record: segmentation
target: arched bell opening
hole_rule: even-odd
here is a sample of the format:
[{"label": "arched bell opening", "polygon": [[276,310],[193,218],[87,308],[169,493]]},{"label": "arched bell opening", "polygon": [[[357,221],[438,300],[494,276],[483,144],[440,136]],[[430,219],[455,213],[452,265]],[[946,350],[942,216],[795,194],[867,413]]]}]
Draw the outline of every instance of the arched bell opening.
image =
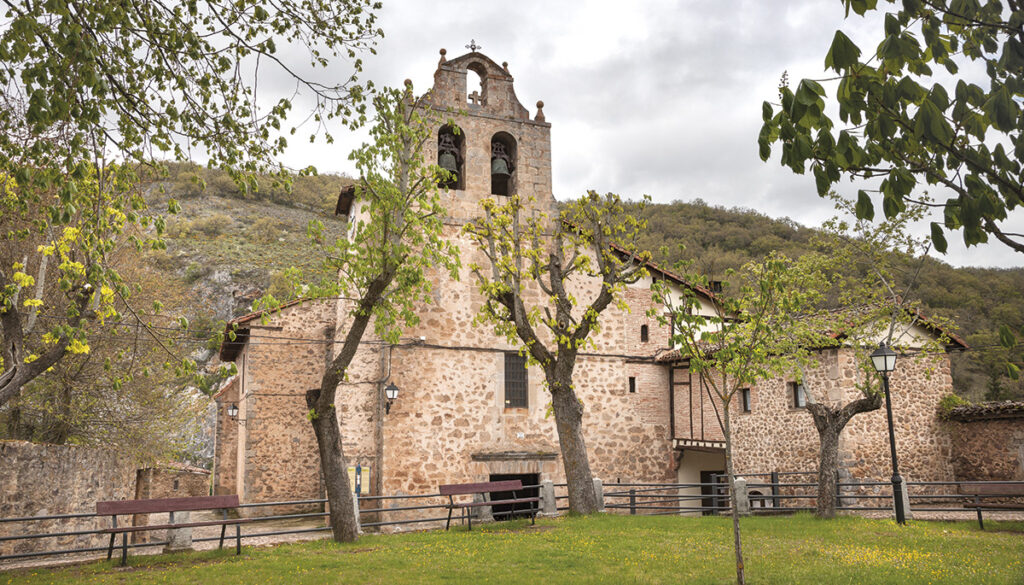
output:
[{"label": "arched bell opening", "polygon": [[438,130],[437,161],[438,166],[449,172],[449,177],[439,182],[439,187],[447,189],[465,190],[464,168],[465,158],[464,151],[465,137],[461,130],[457,126],[445,125]]},{"label": "arched bell opening", "polygon": [[474,73],[477,81],[476,88],[472,88],[473,84],[468,82],[474,76],[467,76],[467,86],[468,90],[467,99],[467,105],[485,106],[487,97],[487,71],[484,65],[478,62],[473,62],[468,64],[467,69],[468,72]]},{"label": "arched bell opening", "polygon": [[517,152],[516,141],[509,133],[499,132],[492,137],[491,144],[491,193],[495,195],[507,196],[515,193],[515,173],[517,166]]}]

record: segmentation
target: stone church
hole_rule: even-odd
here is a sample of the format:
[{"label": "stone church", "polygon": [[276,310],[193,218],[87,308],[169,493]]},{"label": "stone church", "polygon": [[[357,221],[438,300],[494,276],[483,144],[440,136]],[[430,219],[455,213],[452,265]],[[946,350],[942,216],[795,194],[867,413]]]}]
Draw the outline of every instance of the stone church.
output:
[{"label": "stone church", "polygon": [[[509,68],[475,51],[448,61],[442,48],[430,100],[441,122],[425,156],[455,173],[441,194],[447,213],[445,235],[457,244],[462,254],[461,280],[436,277],[433,303],[421,307],[421,321],[396,345],[366,336],[338,394],[346,454],[361,470],[361,494],[435,494],[439,484],[520,478],[529,486],[544,480],[564,481],[553,417],[547,415],[548,400],[539,368],[526,368],[515,347],[472,321],[483,303],[467,266],[484,261],[460,228],[479,214],[482,199],[518,193],[543,209],[553,209],[550,132],[541,101],[533,115],[517,98]],[[697,482],[725,469],[720,412],[708,392],[669,345],[669,331],[646,314],[652,303],[649,280],[630,286],[624,295],[631,310],[606,309],[595,347],[580,355],[574,381],[585,407],[584,429],[594,476],[609,482]],[[323,497],[315,437],[306,418],[305,391],[318,386],[324,368],[340,346],[349,316],[343,302],[291,302],[264,324],[259,313],[236,318],[237,338],[222,344],[220,358],[237,364],[238,374],[219,391],[214,483],[216,493],[237,493],[246,503]],[[751,388],[734,411],[737,473],[816,470],[818,441],[811,417],[802,407],[794,381],[778,379]],[[893,376],[893,396],[904,476],[913,480],[952,480],[950,440],[935,415],[939,398],[952,391],[947,361],[930,379],[906,359]],[[840,456],[847,472],[856,477],[886,478],[888,461],[884,410],[855,416],[844,436]],[[823,351],[820,368],[808,374],[834,395],[854,395],[852,352],[842,349]],[[361,212],[351,190],[340,195],[336,212],[351,219]],[[689,286],[667,271],[653,269],[652,275],[680,287]],[[715,293],[701,289],[702,301],[711,308]],[[479,89],[470,89],[469,78],[479,79]]]}]

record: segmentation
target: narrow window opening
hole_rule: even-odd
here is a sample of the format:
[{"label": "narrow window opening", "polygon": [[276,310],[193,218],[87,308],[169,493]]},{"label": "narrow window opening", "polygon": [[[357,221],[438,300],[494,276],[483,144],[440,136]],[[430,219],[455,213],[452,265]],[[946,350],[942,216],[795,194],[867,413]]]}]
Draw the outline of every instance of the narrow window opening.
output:
[{"label": "narrow window opening", "polygon": [[649,338],[649,328],[646,324],[641,326],[640,331],[640,338],[641,342],[648,342]]},{"label": "narrow window opening", "polygon": [[636,378],[632,376],[628,378],[629,384],[629,393],[635,393],[636,391]]},{"label": "narrow window opening", "polygon": [[749,388],[745,388],[740,390],[741,397],[742,403],[742,411],[746,413],[751,412],[751,392]]},{"label": "narrow window opening", "polygon": [[528,408],[528,381],[526,365],[526,358],[514,352],[505,353],[505,408]]},{"label": "narrow window opening", "polygon": [[789,385],[792,398],[792,403],[794,408],[806,408],[806,392],[803,384],[795,382],[790,382]]}]

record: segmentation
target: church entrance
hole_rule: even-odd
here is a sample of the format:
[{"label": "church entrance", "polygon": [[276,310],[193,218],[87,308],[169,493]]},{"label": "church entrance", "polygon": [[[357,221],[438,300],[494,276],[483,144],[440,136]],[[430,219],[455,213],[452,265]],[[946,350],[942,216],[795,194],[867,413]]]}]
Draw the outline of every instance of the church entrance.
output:
[{"label": "church entrance", "polygon": [[[492,474],[488,477],[490,482],[514,480],[520,480],[525,488],[516,492],[515,496],[519,498],[532,497],[539,497],[539,474]],[[525,516],[530,508],[538,504],[532,503],[521,503],[517,504],[509,504],[492,506],[492,514],[495,520],[505,520],[517,516]],[[490,500],[495,501],[509,499],[513,499],[513,492],[490,492]]]}]

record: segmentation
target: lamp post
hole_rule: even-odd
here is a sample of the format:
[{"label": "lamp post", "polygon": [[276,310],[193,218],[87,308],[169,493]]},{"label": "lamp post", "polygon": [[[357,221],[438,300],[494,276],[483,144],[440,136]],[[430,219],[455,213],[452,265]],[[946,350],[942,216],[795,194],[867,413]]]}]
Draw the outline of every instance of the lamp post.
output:
[{"label": "lamp post", "polygon": [[897,354],[883,342],[870,356],[875,369],[882,377],[885,396],[890,447],[893,472],[891,480],[893,492],[895,513],[897,524],[906,525],[904,506],[902,477],[899,475],[895,439],[889,384],[889,375],[894,369]]},{"label": "lamp post", "polygon": [[385,414],[389,414],[390,409],[393,402],[397,397],[399,392],[399,388],[393,383],[389,383],[387,387],[386,386],[384,390],[386,399],[385,406]]}]

